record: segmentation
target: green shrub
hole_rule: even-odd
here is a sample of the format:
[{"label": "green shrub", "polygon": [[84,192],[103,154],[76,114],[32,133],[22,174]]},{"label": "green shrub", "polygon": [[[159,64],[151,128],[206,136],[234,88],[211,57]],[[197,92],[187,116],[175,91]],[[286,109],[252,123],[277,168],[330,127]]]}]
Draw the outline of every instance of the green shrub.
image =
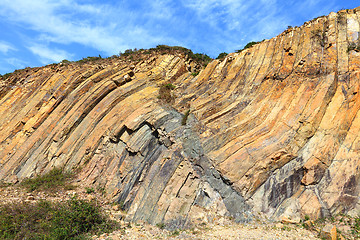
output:
[{"label": "green shrub", "polygon": [[165,88],[171,89],[169,90],[173,90],[177,87],[173,85],[174,84],[168,83],[163,85]]},{"label": "green shrub", "polygon": [[65,59],[60,62],[63,64],[70,64],[72,62],[66,59]]},{"label": "green shrub", "polygon": [[35,204],[26,203],[16,203],[0,206],[0,239],[75,239],[87,239],[87,233],[97,234],[114,230],[118,227],[117,223],[111,221],[101,213],[99,206],[92,202],[74,198],[66,202],[54,204],[47,201],[42,201]]},{"label": "green shrub", "polygon": [[70,173],[64,173],[62,169],[58,168],[55,168],[43,175],[40,175],[34,178],[29,178],[22,181],[21,184],[24,187],[29,191],[41,190],[46,191],[55,191],[61,188],[69,189],[73,189],[72,185],[68,184],[68,180],[70,180],[74,175]]},{"label": "green shrub", "polygon": [[7,73],[3,75],[0,75],[0,79],[1,77],[4,81],[5,80],[10,77],[12,73]]},{"label": "green shrub", "polygon": [[102,59],[102,58],[99,54],[99,57],[93,57],[89,56],[85,58],[81,58],[83,59],[76,61],[79,63],[86,63],[96,61]]},{"label": "green shrub", "polygon": [[180,46],[175,46],[161,45],[157,45],[156,48],[150,48],[150,50],[155,50],[165,52],[173,52],[177,51],[182,52],[186,54],[191,54],[192,52],[191,50]]},{"label": "green shrub", "polygon": [[360,237],[360,216],[354,218],[354,222],[352,226],[351,225],[352,231],[352,235],[356,238],[354,239],[359,239]]},{"label": "green shrub", "polygon": [[195,77],[196,76],[200,73],[198,72],[192,72],[191,75]]},{"label": "green shrub", "polygon": [[249,48],[259,43],[259,42],[252,41],[248,43],[247,43],[244,48],[245,49]]},{"label": "green shrub", "polygon": [[101,192],[101,195],[105,195],[106,194],[106,190],[104,186],[97,186],[97,190],[100,194]]},{"label": "green shrub", "polygon": [[90,187],[92,188],[86,187],[85,189],[87,194],[91,194],[91,193],[95,192],[94,188]]},{"label": "green shrub", "polygon": [[190,58],[191,58],[195,61],[205,66],[205,67],[212,61],[212,57],[211,59],[208,55],[201,53],[197,53],[193,54],[191,50],[190,56],[189,54]]},{"label": "green shrub", "polygon": [[156,48],[150,48],[149,51],[154,52],[159,52],[163,54],[168,53],[170,53],[181,52],[186,55],[190,58],[194,60],[196,62],[204,66],[205,66],[213,59],[207,55],[203,53],[193,53],[192,50],[179,46],[158,45],[157,44]]},{"label": "green shrub", "polygon": [[239,53],[246,49],[250,48],[255,45],[263,41],[265,40],[263,40],[261,41],[257,41],[259,42],[253,41],[252,41],[246,44],[243,49],[237,50],[235,51],[238,53]]},{"label": "green shrub", "polygon": [[166,225],[163,223],[157,223],[156,226],[161,229],[164,229]]},{"label": "green shrub", "polygon": [[345,25],[347,21],[347,18],[345,13],[338,13],[337,18],[337,22],[338,24]]},{"label": "green shrub", "polygon": [[120,52],[119,55],[122,56],[128,56],[132,54],[137,52],[137,51],[136,47],[133,51],[133,49],[129,49],[125,50],[125,52],[124,53]]},{"label": "green shrub", "polygon": [[319,29],[316,29],[311,31],[311,38],[316,40],[320,45],[320,46],[324,47],[326,45],[327,41],[327,39],[326,32]]},{"label": "green shrub", "polygon": [[119,207],[122,211],[125,211],[125,203],[123,200],[117,203]]},{"label": "green shrub", "polygon": [[216,59],[221,59],[225,58],[228,54],[229,53],[224,52],[222,53],[220,53]]},{"label": "green shrub", "polygon": [[10,186],[13,185],[12,183],[8,183],[3,181],[4,180],[0,180],[0,188],[5,188]]},{"label": "green shrub", "polygon": [[180,231],[178,230],[174,230],[171,234],[171,236],[176,236],[180,235]]},{"label": "green shrub", "polygon": [[138,60],[143,59],[143,55],[147,55],[152,53],[163,54],[161,55],[168,54],[183,53],[184,55],[198,63],[204,66],[205,66],[213,59],[208,56],[208,55],[201,53],[193,53],[192,50],[179,46],[170,46],[162,44],[158,45],[154,48],[146,49],[148,50],[142,49],[127,49],[124,53],[120,52],[119,55],[120,57],[124,57],[131,60]]}]

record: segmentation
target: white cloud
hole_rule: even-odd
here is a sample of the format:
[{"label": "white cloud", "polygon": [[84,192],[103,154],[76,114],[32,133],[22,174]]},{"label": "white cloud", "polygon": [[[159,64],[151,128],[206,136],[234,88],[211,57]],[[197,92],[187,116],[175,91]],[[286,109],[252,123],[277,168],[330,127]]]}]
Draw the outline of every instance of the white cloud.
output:
[{"label": "white cloud", "polygon": [[286,14],[279,14],[281,7],[278,5],[276,0],[259,0],[255,1],[235,0],[225,0],[221,1],[213,0],[182,0],[183,4],[194,11],[204,22],[207,22],[215,28],[219,29],[224,32],[233,34],[236,33],[240,33],[250,40],[261,40],[260,38],[272,37],[277,34],[287,26],[290,21],[286,16]]},{"label": "white cloud", "polygon": [[[5,64],[4,65],[8,65],[12,66],[12,69],[21,69],[26,67],[29,66],[29,63],[21,59],[15,57],[11,57],[9,58],[5,58],[3,61]],[[0,70],[4,72],[9,72],[11,71],[9,67],[1,66],[4,67]],[[3,63],[1,62],[0,66],[1,65],[3,65]]]},{"label": "white cloud", "polygon": [[139,46],[153,42],[159,41],[163,38],[157,34],[150,34],[147,27],[138,25],[141,15],[149,15],[159,18],[170,18],[170,11],[162,11],[169,1],[163,0],[149,1],[149,5],[150,9],[144,13],[137,13],[115,6],[97,3],[91,4],[79,3],[75,0],[0,0],[0,16],[12,22],[24,25],[38,32],[38,41],[45,41],[64,44],[78,43],[104,52],[109,55],[116,53],[120,50],[123,50],[135,44]]},{"label": "white cloud", "polygon": [[152,18],[159,19],[171,19],[174,15],[173,8],[168,5],[170,5],[172,1],[168,0],[153,0],[147,1],[145,0],[146,4],[149,5],[149,8],[146,14]]},{"label": "white cloud", "polygon": [[18,50],[9,43],[0,41],[0,52],[4,54],[6,54],[10,51],[14,51]]},{"label": "white cloud", "polygon": [[[106,11],[103,6],[81,5],[69,0],[65,0],[53,1],[49,0],[45,1],[41,0],[2,0],[0,3],[0,14],[12,21],[22,23],[28,25],[31,29],[47,34],[52,41],[60,43],[79,43],[99,49],[101,49],[106,52],[111,52],[117,46],[119,39],[110,35],[111,27],[95,26],[86,21],[78,20],[74,15],[78,14],[93,15],[94,19],[104,10]],[[70,9],[75,9],[75,11],[69,10]]]},{"label": "white cloud", "polygon": [[40,57],[40,60],[42,64],[46,64],[55,62],[59,62],[64,59],[71,59],[72,55],[68,53],[65,51],[57,49],[51,49],[45,46],[38,45],[34,45],[27,48],[34,54]]}]

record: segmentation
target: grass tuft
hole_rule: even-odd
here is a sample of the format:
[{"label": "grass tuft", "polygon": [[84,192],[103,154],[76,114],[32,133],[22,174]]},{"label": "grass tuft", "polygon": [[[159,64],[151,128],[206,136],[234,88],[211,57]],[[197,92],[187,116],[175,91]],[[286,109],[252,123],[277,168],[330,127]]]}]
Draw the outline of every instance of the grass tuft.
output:
[{"label": "grass tuft", "polygon": [[165,223],[157,223],[156,226],[160,229],[165,229],[166,226]]},{"label": "grass tuft", "polygon": [[163,100],[167,103],[173,103],[175,99],[175,97],[173,93],[172,92],[176,87],[172,84],[170,83],[166,83],[168,84],[163,84],[160,86],[158,98]]},{"label": "grass tuft", "polygon": [[63,169],[57,168],[55,168],[43,175],[40,175],[34,178],[30,178],[26,179],[21,182],[21,186],[25,187],[29,192],[41,190],[44,191],[55,191],[61,188],[63,188],[67,190],[73,189],[73,186],[67,182],[72,178],[73,178],[73,174],[69,173],[65,173],[64,174]]},{"label": "grass tuft", "polygon": [[192,72],[191,75],[195,77],[196,76],[200,73],[198,72]]},{"label": "grass tuft", "polygon": [[86,187],[85,189],[87,194],[90,194],[95,192],[94,188],[90,187],[92,188],[89,187]]},{"label": "grass tuft", "polygon": [[182,120],[181,124],[184,125],[186,125],[188,117],[190,113],[190,109],[186,111],[182,119]]}]

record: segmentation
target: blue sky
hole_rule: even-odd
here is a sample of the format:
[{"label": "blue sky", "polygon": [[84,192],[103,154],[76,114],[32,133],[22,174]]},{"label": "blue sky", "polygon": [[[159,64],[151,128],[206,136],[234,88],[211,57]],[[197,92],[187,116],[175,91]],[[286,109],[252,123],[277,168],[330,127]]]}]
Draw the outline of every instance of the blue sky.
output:
[{"label": "blue sky", "polygon": [[160,44],[184,46],[191,49],[195,52],[205,53],[215,58],[220,52],[232,52],[243,47],[248,41],[257,41],[276,36],[289,26],[300,26],[306,21],[322,15],[327,15],[332,11],[360,6],[360,1],[352,0],[227,0],[220,1],[212,0],[117,0],[0,0],[0,75],[18,69],[28,67],[40,66],[60,61],[64,59],[77,60],[89,56],[110,56],[130,48],[150,48]]}]

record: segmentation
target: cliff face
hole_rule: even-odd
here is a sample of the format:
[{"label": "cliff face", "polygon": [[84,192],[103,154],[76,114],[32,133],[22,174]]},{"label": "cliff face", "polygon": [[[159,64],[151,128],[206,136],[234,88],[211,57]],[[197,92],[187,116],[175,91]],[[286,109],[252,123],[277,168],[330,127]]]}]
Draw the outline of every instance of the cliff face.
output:
[{"label": "cliff face", "polygon": [[[217,214],[233,216],[238,221],[252,220],[253,214],[260,212],[271,218],[286,216],[297,218],[307,215],[314,219],[342,212],[355,213],[359,212],[360,142],[359,88],[360,80],[360,41],[359,37],[360,9],[342,11],[307,22],[303,26],[289,29],[277,37],[262,42],[239,53],[232,53],[223,60],[213,60],[197,77],[189,71],[195,66],[181,54],[144,54],[140,60],[112,59],[91,64],[70,64],[23,70],[1,83],[0,96],[0,179],[11,183],[46,172],[55,167],[63,167],[67,170],[80,169],[79,180],[103,188],[109,198],[120,203],[128,213],[127,219],[143,220],[153,223],[165,222],[174,227],[210,218]],[[175,95],[170,104],[159,98],[164,83],[171,83],[177,88],[169,93]],[[191,110],[189,118],[184,117],[187,110]]]}]

